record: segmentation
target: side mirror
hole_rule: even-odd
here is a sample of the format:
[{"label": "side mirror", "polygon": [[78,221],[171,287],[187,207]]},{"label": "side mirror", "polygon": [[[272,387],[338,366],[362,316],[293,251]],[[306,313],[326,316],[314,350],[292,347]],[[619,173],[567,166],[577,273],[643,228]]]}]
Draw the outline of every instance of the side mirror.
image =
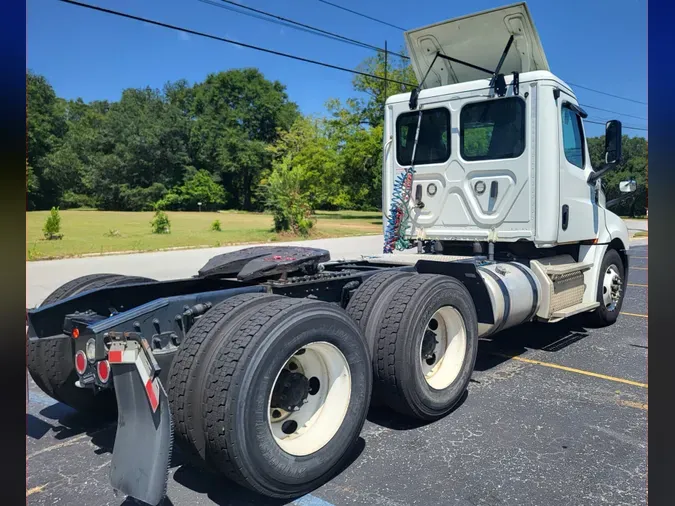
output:
[{"label": "side mirror", "polygon": [[611,120],[606,123],[605,136],[605,163],[610,164],[618,164],[622,158],[622,126],[620,121],[616,120]]},{"label": "side mirror", "polygon": [[622,181],[619,184],[619,189],[621,193],[632,193],[636,191],[637,189],[637,184],[635,180],[631,179],[632,180]]}]

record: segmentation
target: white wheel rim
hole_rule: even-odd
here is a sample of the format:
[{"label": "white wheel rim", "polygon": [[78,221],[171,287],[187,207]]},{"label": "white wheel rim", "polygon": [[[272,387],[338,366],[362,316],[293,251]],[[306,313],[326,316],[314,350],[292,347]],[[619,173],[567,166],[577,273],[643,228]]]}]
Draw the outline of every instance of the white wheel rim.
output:
[{"label": "white wheel rim", "polygon": [[607,269],[604,274],[602,292],[603,302],[608,311],[614,311],[621,297],[622,288],[622,284],[618,269],[616,265],[612,264]]},{"label": "white wheel rim", "polygon": [[419,352],[421,369],[427,383],[434,389],[441,390],[450,386],[457,378],[461,371],[467,351],[466,328],[462,317],[458,310],[451,306],[444,306],[436,311],[429,321],[425,329],[426,339],[433,339],[433,351],[431,351],[432,344],[425,343],[425,338],[422,339]]},{"label": "white wheel rim", "polygon": [[[323,447],[334,437],[346,416],[351,395],[351,375],[348,363],[342,352],[332,344],[325,342],[314,342],[299,349],[287,360],[282,368],[277,374],[268,402],[268,424],[275,441],[280,448],[291,455],[300,456],[308,455],[317,451]],[[306,397],[295,410],[289,411],[273,405],[273,395],[280,379],[283,370],[303,375],[308,381],[309,387]]]}]

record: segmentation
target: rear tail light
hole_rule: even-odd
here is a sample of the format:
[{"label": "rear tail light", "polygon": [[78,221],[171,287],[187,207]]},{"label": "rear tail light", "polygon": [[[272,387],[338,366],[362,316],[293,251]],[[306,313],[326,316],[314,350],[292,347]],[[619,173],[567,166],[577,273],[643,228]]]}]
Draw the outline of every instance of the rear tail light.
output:
[{"label": "rear tail light", "polygon": [[75,356],[75,364],[76,370],[81,376],[86,371],[87,365],[87,359],[85,353],[82,351],[78,351]]},{"label": "rear tail light", "polygon": [[97,363],[97,372],[99,380],[103,383],[107,383],[110,377],[110,363],[106,359]]}]

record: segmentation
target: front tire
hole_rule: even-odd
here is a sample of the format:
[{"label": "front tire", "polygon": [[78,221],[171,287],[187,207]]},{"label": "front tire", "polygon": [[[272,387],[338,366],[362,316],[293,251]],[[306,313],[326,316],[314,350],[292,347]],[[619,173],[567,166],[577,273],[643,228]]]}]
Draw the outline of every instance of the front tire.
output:
[{"label": "front tire", "polygon": [[246,316],[234,332],[221,336],[209,368],[203,400],[204,412],[204,430],[207,440],[206,454],[208,463],[236,482],[268,497],[293,498],[308,493],[332,478],[346,462],[364,424],[372,389],[372,373],[365,341],[358,327],[342,309],[332,304],[313,300],[284,298],[271,302]]},{"label": "front tire", "polygon": [[606,252],[601,265],[597,290],[597,301],[601,304],[595,310],[587,315],[587,322],[589,326],[596,327],[604,327],[609,326],[615,323],[620,313],[624,298],[626,285],[624,264],[618,252],[614,249],[609,249]]}]

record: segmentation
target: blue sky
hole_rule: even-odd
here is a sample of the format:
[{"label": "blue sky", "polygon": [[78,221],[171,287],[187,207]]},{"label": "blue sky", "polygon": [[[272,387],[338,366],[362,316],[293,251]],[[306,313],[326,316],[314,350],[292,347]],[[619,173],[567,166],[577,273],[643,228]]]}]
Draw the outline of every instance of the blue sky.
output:
[{"label": "blue sky", "polygon": [[[46,76],[59,96],[70,99],[80,97],[86,101],[97,99],[117,100],[124,88],[150,86],[160,89],[166,82],[185,78],[191,83],[203,80],[207,74],[233,68],[256,66],[270,79],[279,80],[287,86],[289,96],[305,114],[323,114],[327,99],[354,97],[350,74],[299,62],[167,29],[84,9],[54,0],[27,0],[27,68]],[[572,83],[647,102],[647,0],[530,0],[528,4],[552,71]],[[350,68],[356,67],[371,51],[255,19],[194,0],[83,0],[92,4]],[[386,40],[393,51],[404,46],[402,32],[340,10],[315,0],[239,0],[244,4],[379,46]],[[330,0],[335,3],[406,28],[413,28],[511,3],[507,0],[451,2],[447,0],[406,1],[400,0]],[[646,106],[575,88],[580,103],[644,118],[648,115]],[[644,120],[588,109],[591,120],[621,119],[625,126],[647,127]],[[588,135],[601,135],[603,126],[587,124]],[[643,135],[647,132],[625,130],[630,135]]]}]

